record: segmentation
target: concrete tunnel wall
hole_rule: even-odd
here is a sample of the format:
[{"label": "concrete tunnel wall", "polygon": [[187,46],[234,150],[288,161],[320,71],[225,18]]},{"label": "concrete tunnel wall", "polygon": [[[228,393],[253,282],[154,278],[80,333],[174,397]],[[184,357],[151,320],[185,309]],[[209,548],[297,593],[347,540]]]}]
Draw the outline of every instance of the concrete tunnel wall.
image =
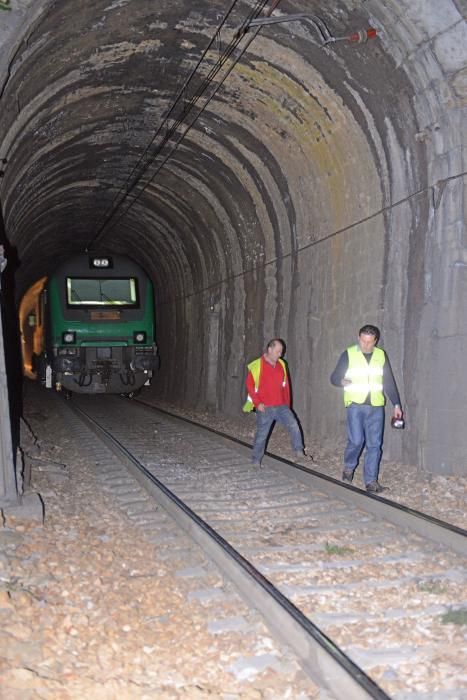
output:
[{"label": "concrete tunnel wall", "polygon": [[[364,322],[374,322],[382,328],[382,345],[388,350],[406,409],[407,431],[386,437],[386,453],[438,473],[467,473],[465,338],[467,328],[465,186],[466,159],[467,46],[466,3],[460,0],[410,0],[307,2],[280,2],[275,14],[309,12],[320,16],[337,36],[370,26],[378,28],[378,39],[360,46],[339,43],[323,49],[312,26],[305,21],[263,28],[172,158],[129,211],[99,241],[100,247],[130,254],[148,270],[156,285],[158,340],[164,365],[153,386],[157,393],[177,403],[238,415],[244,395],[244,363],[259,354],[267,338],[278,335],[286,338],[297,412],[307,434],[329,440],[343,433],[344,412],[339,392],[329,385],[329,376],[339,355]],[[7,157],[0,195],[7,234],[21,260],[17,278],[20,293],[67,256],[83,250],[217,27],[230,2],[158,2],[95,1],[63,2],[15,3],[1,29],[0,158]],[[225,38],[229,39],[253,4],[239,1]]]}]

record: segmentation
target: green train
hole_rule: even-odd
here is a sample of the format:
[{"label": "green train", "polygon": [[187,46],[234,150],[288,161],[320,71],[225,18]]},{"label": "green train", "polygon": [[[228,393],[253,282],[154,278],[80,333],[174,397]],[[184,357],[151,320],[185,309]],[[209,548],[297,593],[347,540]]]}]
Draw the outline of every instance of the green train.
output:
[{"label": "green train", "polygon": [[74,256],[58,268],[48,280],[40,296],[34,333],[40,335],[40,342],[35,341],[35,347],[41,347],[41,353],[33,355],[32,369],[47,388],[82,393],[115,393],[132,395],[144,385],[149,385],[154,371],[159,368],[159,360],[155,338],[153,283],[139,265],[123,255],[85,255]]}]

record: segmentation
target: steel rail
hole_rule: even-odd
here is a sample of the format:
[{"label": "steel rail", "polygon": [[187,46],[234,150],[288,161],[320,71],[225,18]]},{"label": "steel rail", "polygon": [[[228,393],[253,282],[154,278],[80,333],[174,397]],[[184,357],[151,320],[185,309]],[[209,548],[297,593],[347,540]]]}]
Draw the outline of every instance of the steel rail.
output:
[{"label": "steel rail", "polygon": [[[467,556],[467,531],[461,528],[409,507],[397,503],[377,494],[369,494],[361,489],[346,483],[268,451],[264,463],[280,472],[287,474],[293,473],[294,477],[303,483],[317,487],[328,495],[339,498],[372,514],[382,518],[398,526],[411,531],[438,544],[442,544],[463,555]],[[154,411],[158,411],[174,419],[182,421],[207,431],[226,441],[251,450],[251,444],[245,441],[192,420],[155,406],[139,399],[132,399],[138,404]]]},{"label": "steel rail", "polygon": [[388,695],[326,635],[245,558],[158,479],[108,431],[82,409],[71,401],[66,405],[82,420],[127,467],[134,477],[175,520],[218,566],[237,588],[247,602],[261,612],[267,625],[277,638],[293,650],[299,663],[313,681],[332,692],[337,700],[390,700]]}]

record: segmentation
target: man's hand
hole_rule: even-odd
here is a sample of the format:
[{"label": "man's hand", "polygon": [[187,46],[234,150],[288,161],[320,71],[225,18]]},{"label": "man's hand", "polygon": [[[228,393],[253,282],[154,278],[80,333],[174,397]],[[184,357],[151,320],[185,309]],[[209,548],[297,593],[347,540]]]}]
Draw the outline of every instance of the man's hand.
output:
[{"label": "man's hand", "polygon": [[265,408],[266,408],[264,403],[259,403],[256,408],[256,410],[263,413],[264,411],[265,413]]},{"label": "man's hand", "polygon": [[341,385],[343,386],[347,386],[353,383],[352,382],[350,379],[344,378],[341,381]]},{"label": "man's hand", "polygon": [[396,405],[394,408],[394,418],[398,419],[402,419],[403,415],[403,412],[400,406]]}]

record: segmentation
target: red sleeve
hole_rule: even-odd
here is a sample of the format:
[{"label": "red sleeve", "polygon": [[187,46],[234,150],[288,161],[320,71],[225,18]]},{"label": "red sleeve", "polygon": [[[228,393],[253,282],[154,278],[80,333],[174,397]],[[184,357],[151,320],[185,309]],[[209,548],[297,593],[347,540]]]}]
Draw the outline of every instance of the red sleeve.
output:
[{"label": "red sleeve", "polygon": [[286,385],[284,388],[284,399],[285,403],[288,405],[289,409],[291,405],[290,388],[290,385],[288,375],[287,378]]},{"label": "red sleeve", "polygon": [[258,396],[256,392],[255,391],[255,386],[253,377],[251,371],[249,371],[247,376],[246,383],[247,390],[249,395],[252,400],[254,406],[257,407],[259,401],[257,397]]}]

